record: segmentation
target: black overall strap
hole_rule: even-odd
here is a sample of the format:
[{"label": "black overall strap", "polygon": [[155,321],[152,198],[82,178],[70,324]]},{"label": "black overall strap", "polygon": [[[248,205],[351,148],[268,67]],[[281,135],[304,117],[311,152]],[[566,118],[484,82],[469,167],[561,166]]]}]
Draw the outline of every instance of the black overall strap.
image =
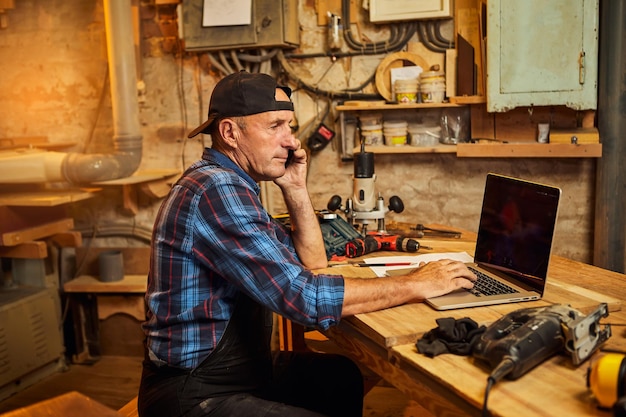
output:
[{"label": "black overall strap", "polygon": [[197,406],[209,399],[244,392],[255,394],[269,383],[272,377],[271,345],[272,313],[241,293],[235,301],[233,312],[222,337],[210,355],[191,371],[178,367],[166,365],[158,365],[150,359],[146,353],[138,406],[141,416],[150,417],[159,417],[187,415],[203,415],[203,410]]},{"label": "black overall strap", "polygon": [[203,385],[204,397],[236,392],[253,392],[266,385],[272,376],[271,348],[272,316],[271,312],[252,300],[247,296],[240,293],[236,301],[233,314],[227,325],[226,330],[215,348],[207,358],[190,373],[190,379],[195,380]]}]

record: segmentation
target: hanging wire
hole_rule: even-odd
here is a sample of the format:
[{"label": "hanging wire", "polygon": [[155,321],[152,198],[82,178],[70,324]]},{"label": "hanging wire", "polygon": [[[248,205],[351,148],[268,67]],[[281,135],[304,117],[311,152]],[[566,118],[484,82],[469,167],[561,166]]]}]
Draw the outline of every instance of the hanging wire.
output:
[{"label": "hanging wire", "polygon": [[349,47],[356,51],[360,51],[362,55],[373,54],[379,54],[397,51],[405,45],[406,41],[412,37],[416,30],[416,23],[401,23],[390,26],[390,36],[388,40],[374,43],[362,43],[353,38],[351,27],[350,10],[350,0],[342,0],[342,19],[344,23],[344,39]]},{"label": "hanging wire", "polygon": [[293,82],[300,88],[304,89],[312,93],[323,96],[335,99],[353,99],[357,100],[361,99],[365,100],[370,99],[376,99],[380,98],[380,94],[372,94],[360,93],[365,87],[373,81],[375,77],[375,73],[370,76],[364,83],[357,87],[334,91],[324,90],[312,86],[301,79],[280,50],[277,55],[278,61],[288,77]]},{"label": "hanging wire", "polygon": [[100,91],[100,95],[98,105],[96,109],[95,115],[95,119],[92,125],[87,139],[84,143],[82,152],[85,153],[88,151],[93,140],[96,128],[100,119],[100,115],[102,111],[104,105],[104,101],[107,94],[107,90],[106,87],[109,82],[109,67],[107,64],[105,67],[105,72],[102,83],[102,87]]},{"label": "hanging wire", "polygon": [[441,25],[445,22],[442,20],[435,21],[429,21],[429,23],[433,28],[433,32],[436,39],[442,46],[446,46],[451,49],[455,48],[455,43],[454,39],[450,40],[446,39],[441,33]]},{"label": "hanging wire", "polygon": [[440,46],[431,42],[429,35],[429,31],[427,26],[424,22],[419,22],[417,26],[419,27],[417,31],[420,42],[429,50],[438,53],[445,53],[448,48]]}]

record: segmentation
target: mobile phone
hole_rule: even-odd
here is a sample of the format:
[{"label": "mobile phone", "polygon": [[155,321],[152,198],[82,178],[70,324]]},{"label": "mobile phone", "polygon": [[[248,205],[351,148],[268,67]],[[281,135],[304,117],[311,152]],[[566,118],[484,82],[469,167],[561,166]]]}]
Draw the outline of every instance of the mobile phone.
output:
[{"label": "mobile phone", "polygon": [[294,153],[294,150],[289,150],[287,159],[285,163],[285,167],[286,167],[292,162]]}]

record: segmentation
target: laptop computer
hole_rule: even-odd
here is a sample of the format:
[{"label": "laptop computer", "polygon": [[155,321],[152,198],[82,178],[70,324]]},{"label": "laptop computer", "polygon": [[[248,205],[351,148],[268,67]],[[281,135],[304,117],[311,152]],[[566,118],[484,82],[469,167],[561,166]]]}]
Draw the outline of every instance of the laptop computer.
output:
[{"label": "laptop computer", "polygon": [[559,205],[561,190],[556,187],[497,174],[489,173],[487,175],[479,226],[474,261],[468,265],[477,275],[484,274],[512,289],[489,295],[479,293],[477,284],[473,290],[458,290],[443,296],[427,299],[426,303],[438,310],[443,310],[536,300],[540,299],[544,293]]}]

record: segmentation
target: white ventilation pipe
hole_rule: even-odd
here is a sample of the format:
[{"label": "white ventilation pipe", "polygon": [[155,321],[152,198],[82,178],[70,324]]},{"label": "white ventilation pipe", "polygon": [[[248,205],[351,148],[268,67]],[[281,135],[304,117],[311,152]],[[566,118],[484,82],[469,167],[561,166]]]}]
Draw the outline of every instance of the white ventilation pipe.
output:
[{"label": "white ventilation pipe", "polygon": [[104,11],[111,90],[112,110],[114,133],[113,141],[115,153],[111,155],[95,155],[69,154],[63,165],[63,173],[67,180],[73,183],[81,183],[128,177],[133,174],[139,165],[142,155],[142,139],[139,118],[139,110],[137,92],[136,62],[133,29],[131,0],[104,0]]},{"label": "white ventilation pipe", "polygon": [[4,155],[0,165],[0,183],[22,183],[67,181],[74,184],[82,184],[128,177],[136,171],[142,158],[142,139],[139,118],[135,49],[133,31],[131,0],[104,0],[105,25],[111,89],[114,154],[87,154],[51,152],[16,152]]}]

